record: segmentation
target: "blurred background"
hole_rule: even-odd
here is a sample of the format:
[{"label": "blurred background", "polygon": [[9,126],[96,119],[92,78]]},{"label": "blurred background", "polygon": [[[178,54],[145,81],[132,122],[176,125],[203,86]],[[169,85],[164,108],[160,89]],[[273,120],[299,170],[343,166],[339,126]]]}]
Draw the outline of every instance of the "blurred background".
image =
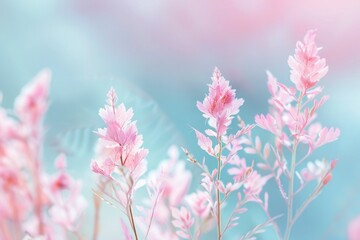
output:
[{"label": "blurred background", "polygon": [[[324,47],[320,55],[326,58],[330,69],[328,75],[320,82],[325,88],[324,93],[331,96],[330,101],[319,111],[319,118],[325,125],[339,127],[342,132],[340,140],[318,151],[319,157],[334,158],[339,160],[331,183],[306,211],[295,227],[292,239],[345,239],[348,222],[360,214],[360,183],[358,150],[360,104],[360,2],[356,0],[310,1],[263,0],[195,1],[155,0],[151,1],[91,0],[36,0],[32,1],[0,0],[0,90],[3,94],[3,106],[10,108],[21,87],[43,68],[51,69],[53,76],[51,88],[51,104],[46,120],[48,132],[45,154],[46,166],[51,172],[53,159],[60,146],[69,151],[71,173],[84,179],[85,192],[90,198],[93,178],[88,167],[93,153],[92,146],[95,139],[92,130],[103,126],[97,114],[99,109],[105,102],[106,93],[110,86],[114,86],[121,100],[134,108],[140,131],[144,136],[145,144],[151,151],[149,158],[150,168],[155,168],[161,159],[165,159],[168,146],[175,144],[185,146],[201,159],[204,154],[197,149],[196,140],[191,126],[203,130],[206,124],[194,103],[204,98],[213,69],[216,65],[237,91],[237,96],[245,99],[245,104],[241,111],[242,118],[252,123],[254,114],[266,112],[268,96],[265,71],[269,70],[282,82],[289,83],[289,70],[287,59],[294,51],[296,41],[302,39],[308,29],[318,29],[317,45]],[[118,220],[110,221],[112,209],[104,207],[103,233],[103,239],[118,239],[120,233]],[[265,220],[260,210],[240,227],[246,229]],[[274,216],[286,210],[278,197],[270,200]],[[273,230],[269,229],[260,239],[274,239]],[[238,239],[236,230],[225,239]],[[199,178],[194,178],[195,185]],[[90,199],[89,208],[93,207]]]}]

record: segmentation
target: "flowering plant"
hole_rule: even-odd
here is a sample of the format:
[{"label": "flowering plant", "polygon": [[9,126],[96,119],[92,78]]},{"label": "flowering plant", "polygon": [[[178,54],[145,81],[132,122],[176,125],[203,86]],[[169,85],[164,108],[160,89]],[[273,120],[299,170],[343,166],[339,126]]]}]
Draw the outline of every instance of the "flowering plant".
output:
[{"label": "flowering plant", "polygon": [[[227,238],[229,229],[237,227],[243,214],[253,214],[247,204],[252,203],[263,211],[267,220],[259,223],[251,229],[241,229],[237,239],[254,239],[269,226],[273,226],[278,239],[290,240],[292,228],[303,212],[331,180],[336,161],[318,160],[312,158],[315,150],[338,139],[341,130],[331,127],[324,127],[316,121],[318,110],[329,98],[322,95],[323,88],[317,84],[326,74],[328,70],[325,60],[319,56],[315,39],[316,31],[307,32],[303,41],[297,43],[294,56],[289,56],[290,76],[293,86],[288,86],[278,81],[271,73],[267,72],[270,96],[269,103],[269,113],[256,115],[254,124],[247,124],[238,116],[244,100],[236,97],[236,92],[216,67],[205,99],[195,104],[206,120],[206,130],[194,130],[198,145],[204,156],[195,157],[191,152],[192,146],[182,147],[189,164],[182,160],[178,147],[172,145],[168,151],[168,158],[160,163],[156,169],[148,171],[147,162],[149,150],[143,147],[143,136],[139,134],[133,110],[118,102],[117,94],[113,88],[108,91],[106,105],[98,111],[106,126],[95,131],[98,140],[90,167],[96,178],[93,196],[95,213],[92,240],[100,239],[100,204],[105,201],[124,216],[117,222],[125,240],[137,239],[201,239],[214,231],[218,240]],[[8,110],[0,106],[0,239],[10,240],[15,239],[83,239],[81,228],[87,203],[81,192],[82,183],[68,173],[66,156],[61,152],[55,160],[56,173],[50,175],[42,166],[43,158],[44,132],[43,119],[47,110],[50,79],[50,71],[44,70],[29,84],[22,91],[15,101],[14,110]],[[275,193],[265,185],[273,179],[287,208],[283,215],[272,216],[271,203]],[[254,136],[256,126],[267,131],[273,136],[273,141],[266,141],[264,137]],[[294,204],[294,199],[313,185],[312,190],[299,207]],[[353,240],[359,235],[357,229],[358,219],[349,226],[349,235]],[[200,172],[201,180],[197,181],[187,167],[196,166]],[[279,218],[286,218],[286,226],[280,226]],[[260,161],[249,159],[257,155]]]},{"label": "flowering plant", "polygon": [[50,73],[47,69],[37,75],[22,91],[15,101],[14,111],[0,107],[0,205],[0,239],[20,239],[24,237],[34,239],[67,239],[70,233],[80,240],[82,238],[79,231],[86,207],[86,200],[81,194],[81,181],[75,179],[67,173],[66,159],[65,155],[60,154],[54,163],[58,173],[51,175],[45,172],[42,167],[42,152],[44,133],[42,121],[48,107],[48,97],[50,78]]}]

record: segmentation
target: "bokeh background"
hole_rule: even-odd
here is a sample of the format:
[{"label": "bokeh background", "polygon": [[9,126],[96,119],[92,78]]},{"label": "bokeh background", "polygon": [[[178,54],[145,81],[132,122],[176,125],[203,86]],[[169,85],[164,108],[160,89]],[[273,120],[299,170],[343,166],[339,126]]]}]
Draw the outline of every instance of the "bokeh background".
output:
[{"label": "bokeh background", "polygon": [[[0,89],[4,96],[3,105],[9,108],[22,87],[41,69],[48,68],[52,70],[51,105],[46,121],[48,132],[45,154],[46,167],[51,171],[53,158],[60,147],[69,151],[71,173],[84,179],[85,192],[90,198],[93,181],[89,168],[94,140],[92,130],[102,125],[97,113],[105,100],[106,93],[110,86],[115,87],[122,101],[135,108],[135,117],[144,136],[146,147],[152,148],[149,158],[150,168],[155,168],[161,159],[166,158],[166,148],[172,144],[184,145],[201,158],[203,153],[198,150],[191,126],[204,130],[205,122],[195,107],[196,100],[203,100],[214,67],[218,66],[226,78],[230,80],[238,95],[246,100],[240,116],[248,122],[252,122],[254,114],[267,112],[266,70],[270,70],[280,81],[289,82],[288,55],[293,54],[296,41],[302,38],[308,29],[318,29],[317,45],[324,47],[320,54],[327,59],[330,71],[321,83],[332,99],[321,109],[319,118],[326,125],[339,127],[342,132],[340,140],[319,151],[319,157],[335,158],[339,160],[331,183],[307,210],[294,229],[293,240],[316,239],[346,239],[347,224],[353,218],[360,214],[359,136],[360,100],[360,2],[356,0],[313,0],[293,1],[279,0],[267,1],[263,0],[193,1],[154,0],[150,1],[94,0],[36,0],[32,1],[0,0]],[[115,211],[104,206],[102,239],[119,239],[119,222],[110,213]],[[241,225],[245,230],[265,219],[255,208],[255,214]],[[274,216],[285,209],[279,198],[270,199]],[[271,229],[268,233],[261,235],[261,239],[275,239]],[[236,230],[226,239],[237,239]],[[194,177],[194,186],[199,179]],[[91,229],[90,223],[85,229]],[[90,199],[89,208],[93,207]]]}]

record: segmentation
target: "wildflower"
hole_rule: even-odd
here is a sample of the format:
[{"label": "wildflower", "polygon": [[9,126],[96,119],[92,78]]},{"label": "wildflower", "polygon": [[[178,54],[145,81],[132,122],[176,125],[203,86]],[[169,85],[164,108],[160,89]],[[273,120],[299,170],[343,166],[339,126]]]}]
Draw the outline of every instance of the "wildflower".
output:
[{"label": "wildflower", "polygon": [[226,81],[217,68],[215,68],[212,78],[212,83],[209,87],[209,95],[205,97],[204,102],[197,102],[198,109],[202,112],[204,117],[209,120],[209,125],[217,130],[218,134],[222,135],[226,133],[227,129],[230,124],[233,117],[235,115],[239,112],[239,108],[243,105],[244,101],[242,98],[238,99],[235,96],[235,90],[230,88],[229,81]]},{"label": "wildflower", "polygon": [[60,225],[66,229],[72,232],[76,231],[78,226],[78,222],[84,214],[87,204],[86,200],[81,194],[81,189],[82,185],[81,181],[73,179],[66,171],[66,159],[64,155],[60,155],[55,161],[55,165],[58,171],[56,175],[50,177],[46,182],[48,182],[48,190],[44,192],[46,193],[51,205],[50,204],[49,215],[51,220],[55,223]]},{"label": "wildflower", "polygon": [[295,85],[297,89],[304,94],[318,83],[321,78],[325,76],[328,71],[328,67],[326,66],[326,62],[324,58],[319,58],[318,51],[322,48],[318,48],[315,42],[316,32],[315,30],[310,30],[305,36],[303,42],[297,42],[294,56],[289,56],[288,63],[291,69],[291,73],[290,78]]},{"label": "wildflower", "polygon": [[21,94],[16,98],[14,110],[16,114],[23,123],[27,123],[35,126],[39,124],[44,115],[46,111],[48,106],[48,102],[47,100],[49,92],[49,87],[51,75],[49,70],[43,70],[34,78],[35,79],[23,88]]},{"label": "wildflower", "polygon": [[262,176],[256,171],[252,171],[246,179],[244,185],[245,189],[244,191],[246,195],[254,197],[258,196],[262,191],[263,188],[269,179],[271,177],[267,176]]},{"label": "wildflower", "polygon": [[186,197],[186,201],[190,207],[190,208],[194,215],[199,217],[201,218],[205,218],[209,216],[210,212],[210,206],[208,200],[208,195],[206,192],[202,191],[198,191],[195,193],[193,193],[189,195]]},{"label": "wildflower", "polygon": [[123,166],[132,172],[139,165],[141,161],[145,159],[148,153],[148,150],[142,148],[142,135],[138,135],[136,124],[131,120],[133,116],[133,111],[130,107],[127,111],[123,103],[116,107],[116,92],[111,88],[108,94],[107,105],[103,108],[100,109],[99,113],[100,117],[104,120],[106,127],[101,129],[96,132],[99,137],[97,148],[97,156],[91,165],[92,171],[104,175],[110,175],[114,170],[115,166]]},{"label": "wildflower", "polygon": [[323,161],[317,160],[314,162],[309,162],[307,163],[307,167],[305,168],[301,171],[301,176],[304,181],[307,182],[314,180],[318,180],[318,182],[325,181],[326,181],[326,183],[331,179],[331,175],[330,171],[332,171],[334,167],[335,161],[331,161],[330,163],[324,160]]},{"label": "wildflower", "polygon": [[190,239],[191,238],[190,229],[193,224],[194,224],[194,220],[191,215],[189,211],[184,207],[179,208],[181,209],[173,208],[172,209],[172,215],[174,220],[172,222],[173,226],[179,230],[175,232],[177,233],[177,235],[181,237],[186,239]]}]

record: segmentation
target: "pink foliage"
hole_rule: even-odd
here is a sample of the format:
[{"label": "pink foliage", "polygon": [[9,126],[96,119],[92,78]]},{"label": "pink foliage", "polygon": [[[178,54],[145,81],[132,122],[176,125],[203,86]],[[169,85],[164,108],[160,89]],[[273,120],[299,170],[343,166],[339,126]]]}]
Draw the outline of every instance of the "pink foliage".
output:
[{"label": "pink foliage", "polygon": [[191,235],[190,230],[191,226],[194,224],[194,220],[191,215],[189,211],[184,207],[179,208],[181,209],[173,208],[172,209],[172,216],[174,220],[173,219],[172,223],[176,229],[177,228],[176,234],[180,237],[186,239],[191,239]]},{"label": "pink foliage", "polygon": [[[198,145],[204,154],[199,162],[187,149],[182,148],[189,162],[200,169],[199,180],[193,176],[181,159],[177,147],[171,146],[168,151],[168,158],[160,163],[156,169],[147,173],[148,150],[143,147],[143,137],[138,131],[132,108],[127,109],[123,103],[117,104],[117,94],[113,88],[109,89],[105,106],[98,111],[105,126],[95,132],[98,138],[95,148],[95,154],[90,165],[91,171],[96,174],[97,184],[93,191],[95,213],[92,239],[98,239],[100,228],[100,207],[102,200],[123,214],[119,222],[122,235],[126,240],[139,239],[201,239],[207,231],[216,231],[218,240],[225,239],[230,229],[238,225],[240,217],[249,212],[246,204],[253,202],[264,211],[267,221],[253,227],[239,239],[253,239],[272,223],[278,239],[290,240],[292,228],[305,209],[331,181],[336,161],[310,159],[315,150],[337,140],[341,131],[333,127],[324,127],[316,121],[318,111],[328,100],[329,96],[321,96],[324,87],[316,85],[326,74],[328,70],[325,60],[319,56],[319,49],[315,42],[316,31],[311,30],[306,34],[303,41],[297,43],[294,56],[289,56],[290,76],[293,86],[287,86],[276,79],[271,73],[267,71],[270,109],[268,113],[255,115],[256,125],[268,132],[274,137],[272,142],[251,134],[255,124],[247,124],[238,116],[236,126],[232,124],[245,100],[236,97],[236,91],[215,67],[207,94],[202,102],[197,102],[197,107],[207,122],[207,127],[202,131],[194,129]],[[15,101],[14,110],[7,110],[0,106],[0,239],[43,239],[49,240],[82,239],[81,229],[87,202],[81,193],[82,182],[69,174],[66,155],[60,153],[54,163],[56,172],[50,175],[42,168],[44,137],[43,119],[49,106],[48,102],[50,79],[50,71],[44,70],[38,74],[32,82],[25,86]],[[270,178],[274,180],[287,209],[287,224],[283,234],[278,225],[277,217],[272,217],[270,204],[273,197],[272,192],[263,192]],[[350,240],[359,239],[359,218],[349,224],[348,235]],[[308,197],[300,204],[295,206],[294,201],[303,188],[315,186]],[[261,161],[252,160],[256,154]],[[235,204],[230,204],[229,199],[235,199]],[[209,157],[214,164],[207,164]],[[228,214],[221,214],[229,208]],[[283,188],[284,180],[288,189]]]},{"label": "pink foliage", "polygon": [[[295,170],[310,157],[314,150],[338,139],[340,133],[339,129],[331,127],[324,127],[319,123],[315,122],[318,109],[328,100],[327,96],[318,97],[321,95],[323,88],[316,85],[326,74],[328,70],[325,60],[318,55],[319,49],[315,42],[316,31],[312,30],[305,35],[303,42],[298,42],[296,45],[295,55],[289,57],[288,63],[291,69],[290,78],[296,87],[288,87],[283,84],[278,82],[272,74],[268,71],[268,86],[271,97],[269,101],[270,107],[269,114],[255,115],[255,121],[259,127],[269,132],[275,136],[275,141],[271,148],[275,158],[274,164],[269,162],[269,147],[262,151],[259,144],[253,144],[251,137],[248,138],[248,144],[252,151],[247,151],[258,154],[264,162],[257,165],[261,168],[268,171],[275,179],[281,194],[287,206],[287,225],[283,238],[286,240],[290,239],[291,229],[296,221],[308,205],[318,196],[325,185],[327,185],[332,178],[332,171],[335,166],[335,162],[320,161],[308,162],[306,167],[299,173]],[[298,209],[294,209],[293,202],[295,197],[307,184],[314,179],[318,180],[318,184],[310,195]],[[300,157],[298,149],[299,145],[306,145],[309,150]],[[295,183],[294,179],[297,174],[300,184],[299,188],[295,191],[294,187]],[[288,181],[289,188],[287,192],[283,188],[282,181],[284,179]],[[277,228],[278,237],[280,238],[280,232]]]},{"label": "pink foliage", "polygon": [[[0,238],[8,240],[15,239],[20,239],[25,236],[37,239],[66,239],[68,234],[76,234],[80,236],[79,229],[86,207],[86,200],[81,194],[81,181],[75,179],[67,173],[65,156],[60,155],[54,163],[59,172],[55,175],[48,175],[42,168],[43,128],[42,121],[47,111],[50,80],[50,73],[47,69],[37,75],[31,82],[24,87],[15,101],[14,111],[7,111],[0,106],[0,116],[1,120],[0,127],[0,213]],[[8,112],[13,112],[14,115],[8,114]]]}]

